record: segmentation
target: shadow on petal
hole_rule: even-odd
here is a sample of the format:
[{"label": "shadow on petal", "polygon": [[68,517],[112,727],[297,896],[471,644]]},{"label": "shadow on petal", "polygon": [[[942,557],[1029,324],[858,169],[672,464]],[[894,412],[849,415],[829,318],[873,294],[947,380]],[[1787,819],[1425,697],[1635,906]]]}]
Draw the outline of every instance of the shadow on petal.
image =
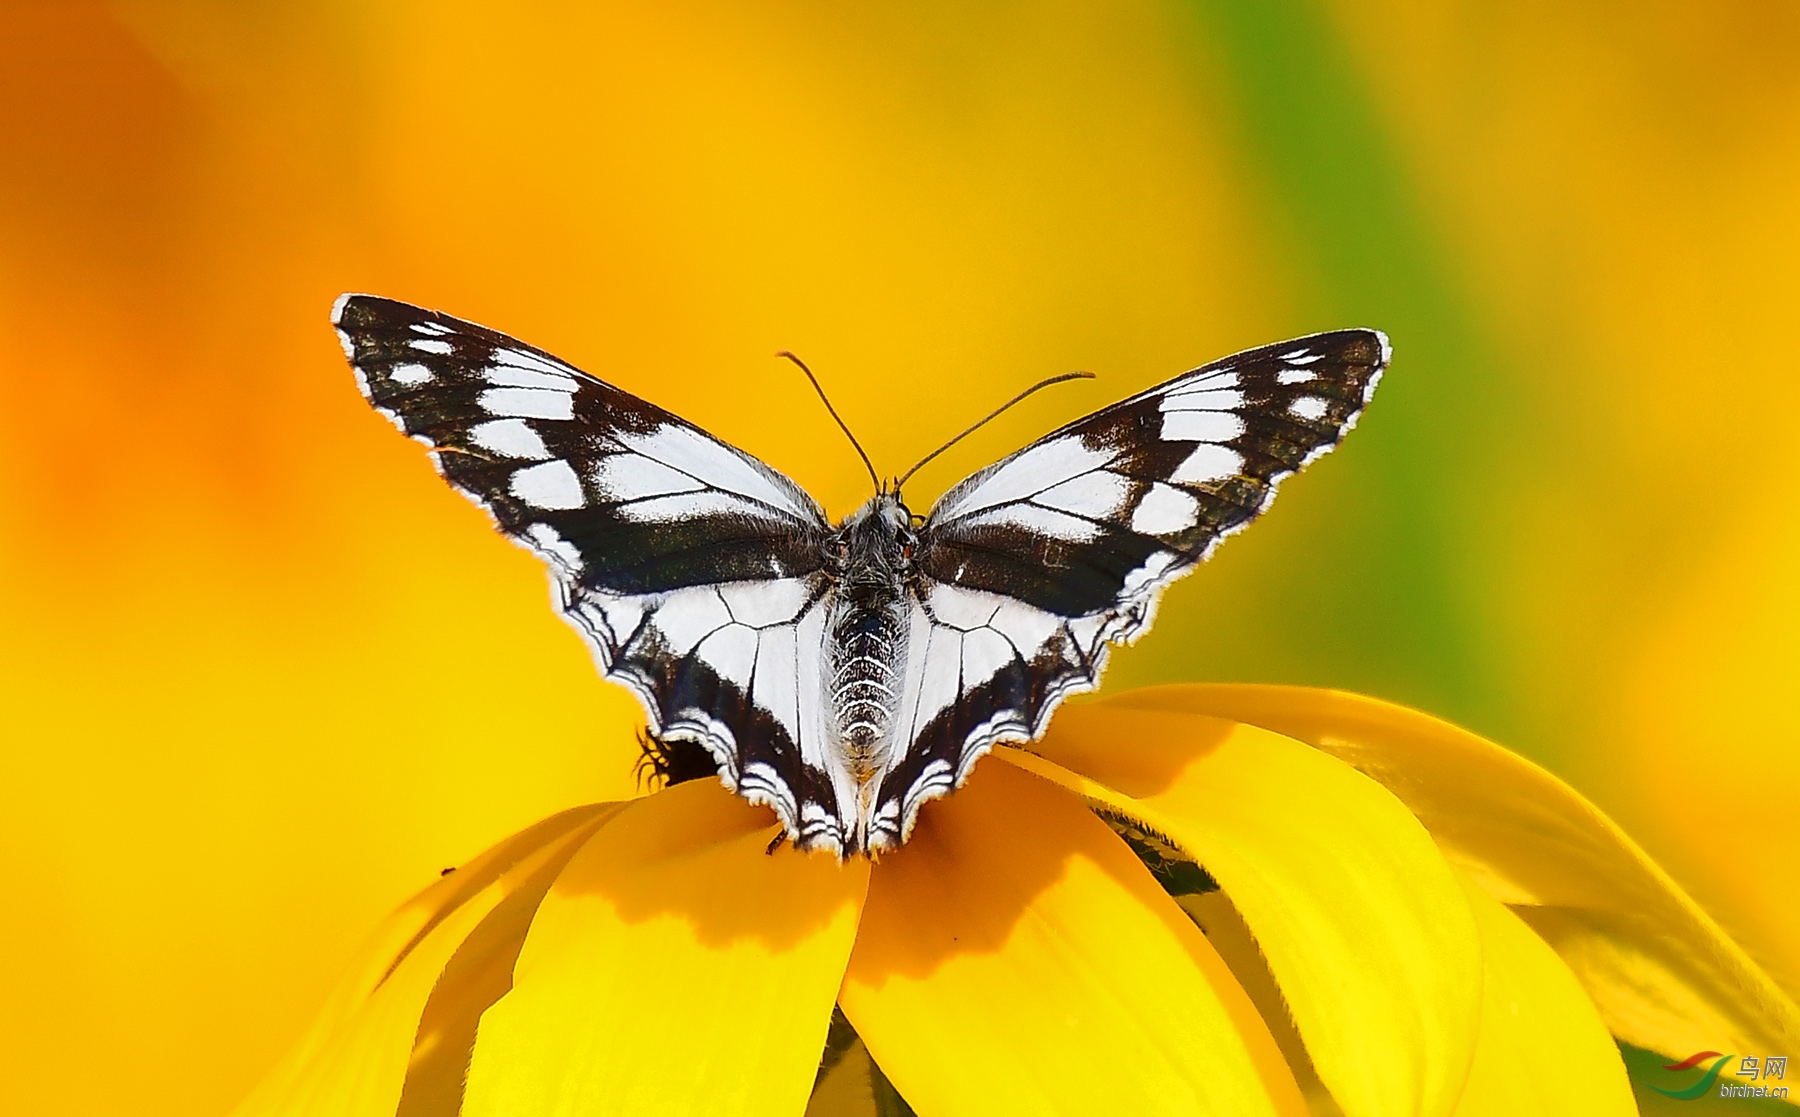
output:
[{"label": "shadow on petal", "polygon": [[1177,902],[1200,929],[1228,966],[1257,1009],[1292,1073],[1313,1117],[1341,1117],[1342,1111],[1320,1079],[1293,1021],[1278,984],[1247,925],[1223,891],[1216,890],[1179,896]]},{"label": "shadow on petal", "polygon": [[[632,802],[587,840],[546,893],[512,967],[512,988],[479,1015],[461,1117],[506,1117],[526,1113],[703,1113],[792,1117],[804,1109],[856,931],[869,876],[868,863],[767,848],[777,829],[768,810],[747,805],[712,781],[695,780]],[[482,967],[472,962],[470,995],[481,996]],[[489,971],[486,992],[498,982]]]},{"label": "shadow on petal", "polygon": [[[881,857],[872,876],[871,895],[860,939],[858,981],[878,985],[890,976],[926,978],[951,959],[1002,951],[1037,898],[1065,876],[1070,862],[1090,845],[1093,837],[1083,829],[1042,825],[1043,791],[1026,785],[985,757],[956,794],[927,802],[906,845]],[[975,861],[991,871],[971,871]],[[1071,796],[1069,806],[1086,813]]]},{"label": "shadow on petal", "polygon": [[[801,881],[821,882],[838,875],[860,879],[865,870],[855,859],[841,864],[826,852],[801,853],[788,844],[769,848],[782,831],[768,808],[748,804],[713,780],[694,780],[626,804],[551,888],[558,899],[603,898],[624,923],[638,923],[672,915],[683,919],[703,946],[721,946],[751,938],[773,950],[791,949],[835,918],[844,897],[829,887],[807,887]],[[719,853],[727,847],[737,850],[754,848],[759,857],[747,860]]]},{"label": "shadow on petal", "polygon": [[928,804],[908,845],[878,863],[840,1002],[880,1067],[919,1112],[934,1115],[1005,1113],[1305,1113],[1304,1102],[1260,1016],[1211,945],[1120,839],[1074,795],[1009,765],[987,761],[956,795]]}]

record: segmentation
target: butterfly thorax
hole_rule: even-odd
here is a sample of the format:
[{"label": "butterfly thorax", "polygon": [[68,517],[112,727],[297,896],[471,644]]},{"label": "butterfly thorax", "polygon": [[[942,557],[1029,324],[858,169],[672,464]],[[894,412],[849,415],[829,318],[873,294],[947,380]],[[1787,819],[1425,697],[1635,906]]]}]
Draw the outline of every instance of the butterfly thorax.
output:
[{"label": "butterfly thorax", "polygon": [[907,653],[907,581],[915,540],[910,513],[894,494],[885,493],[871,500],[845,521],[829,542],[830,570],[834,580],[827,623],[828,654],[824,658],[836,757],[855,784],[859,832],[865,828],[880,774],[890,766],[894,753],[893,728]]}]

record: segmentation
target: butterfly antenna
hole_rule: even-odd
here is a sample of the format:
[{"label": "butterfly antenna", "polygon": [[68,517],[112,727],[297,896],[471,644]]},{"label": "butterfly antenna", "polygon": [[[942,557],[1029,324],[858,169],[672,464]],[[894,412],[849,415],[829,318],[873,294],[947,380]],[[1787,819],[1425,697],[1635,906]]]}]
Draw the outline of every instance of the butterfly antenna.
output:
[{"label": "butterfly antenna", "polygon": [[1095,373],[1078,371],[1047,378],[1024,390],[989,414],[955,436],[909,469],[896,483],[896,491],[903,487],[906,481],[922,467],[980,428],[1020,402],[1042,389],[1055,384],[1076,379],[1094,379]]},{"label": "butterfly antenna", "polygon": [[883,491],[878,475],[870,459],[847,425],[834,408],[816,377],[802,360],[792,352],[784,350],[776,352],[776,356],[788,359],[800,368],[812,385],[832,417],[843,431],[862,460],[869,473],[878,495]]}]

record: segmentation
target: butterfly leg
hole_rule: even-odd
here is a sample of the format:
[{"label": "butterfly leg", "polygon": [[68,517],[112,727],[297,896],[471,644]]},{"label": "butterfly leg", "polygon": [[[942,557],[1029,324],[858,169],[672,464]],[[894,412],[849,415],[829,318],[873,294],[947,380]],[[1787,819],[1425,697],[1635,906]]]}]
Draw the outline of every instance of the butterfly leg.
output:
[{"label": "butterfly leg", "polygon": [[641,785],[651,790],[657,790],[693,780],[717,775],[717,763],[704,746],[689,740],[667,740],[644,728],[639,731],[640,758],[636,766],[636,774]]}]

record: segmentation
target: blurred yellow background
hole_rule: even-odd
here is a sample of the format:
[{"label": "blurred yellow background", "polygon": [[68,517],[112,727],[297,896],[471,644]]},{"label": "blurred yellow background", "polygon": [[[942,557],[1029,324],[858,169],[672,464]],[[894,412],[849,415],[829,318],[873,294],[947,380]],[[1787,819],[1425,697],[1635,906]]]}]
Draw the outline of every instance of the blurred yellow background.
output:
[{"label": "blurred yellow background", "polygon": [[909,490],[915,509],[970,470],[1072,417],[1235,349],[1346,324],[1387,329],[1397,358],[1369,415],[1344,449],[1289,486],[1268,518],[1167,596],[1155,633],[1117,658],[1107,688],[1191,678],[1294,682],[1358,689],[1449,717],[1549,765],[1622,821],[1790,991],[1800,994],[1800,460],[1794,455],[1800,241],[1800,9],[1772,0],[1624,5],[1223,0],[882,5],[688,0],[657,4],[15,2],[0,6],[0,865],[0,1113],[219,1114],[295,1039],[363,934],[402,897],[499,837],[562,806],[631,792],[633,703],[596,677],[577,639],[548,609],[544,575],[360,400],[325,316],[341,290],[419,301],[503,329],[684,415],[789,472],[840,515],[867,495],[860,465],[778,348],[809,360],[883,471],[894,474],[1026,382],[1078,367],[1102,377],[1038,396],[924,471]]}]

